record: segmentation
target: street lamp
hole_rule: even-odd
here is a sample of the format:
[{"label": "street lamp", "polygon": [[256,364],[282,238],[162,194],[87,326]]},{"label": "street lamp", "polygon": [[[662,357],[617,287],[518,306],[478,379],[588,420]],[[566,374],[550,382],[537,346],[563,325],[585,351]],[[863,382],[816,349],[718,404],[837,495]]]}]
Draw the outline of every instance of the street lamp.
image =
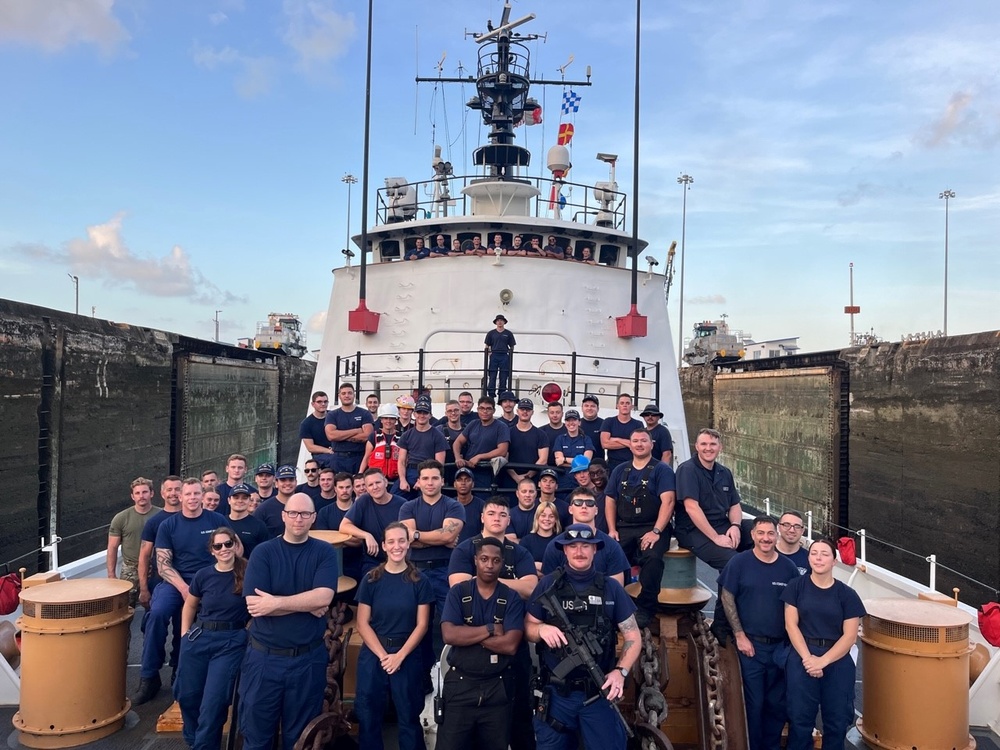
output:
[{"label": "street lamp", "polygon": [[693,177],[687,174],[682,174],[677,178],[677,182],[682,185],[683,196],[682,213],[682,230],[680,276],[679,328],[679,342],[678,367],[681,367],[683,363],[683,344],[684,332],[683,323],[684,289],[685,255],[686,229],[686,195],[691,185],[694,181]]},{"label": "street lamp", "polygon": [[949,233],[949,201],[957,196],[953,190],[945,190],[939,194],[939,199],[944,199],[946,208],[945,215],[944,269],[944,285],[943,332],[946,337],[948,334],[948,255]]},{"label": "street lamp", "polygon": [[74,284],[75,290],[75,314],[79,315],[79,276],[68,273],[67,274],[72,280]]},{"label": "street lamp", "polygon": [[340,180],[347,184],[348,190],[347,215],[347,223],[345,249],[344,253],[347,257],[347,264],[350,265],[350,235],[351,201],[351,187],[358,182],[358,178],[347,172]]},{"label": "street lamp", "polygon": [[214,324],[215,322],[215,342],[219,343],[220,339],[220,322],[219,315],[223,310],[216,310],[215,313]]}]

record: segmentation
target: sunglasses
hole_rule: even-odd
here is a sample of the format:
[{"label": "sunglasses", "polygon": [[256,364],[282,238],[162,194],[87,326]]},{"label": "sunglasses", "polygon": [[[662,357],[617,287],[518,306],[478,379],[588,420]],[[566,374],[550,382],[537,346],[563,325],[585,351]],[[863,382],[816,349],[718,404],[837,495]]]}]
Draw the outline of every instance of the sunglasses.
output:
[{"label": "sunglasses", "polygon": [[565,532],[568,537],[572,539],[580,539],[587,540],[595,538],[595,532],[588,528],[583,530],[569,529]]},{"label": "sunglasses", "polygon": [[596,507],[597,504],[595,500],[585,499],[587,500],[579,499],[573,499],[570,504],[574,506],[581,507]]},{"label": "sunglasses", "polygon": [[222,543],[212,543],[212,549],[216,551],[220,551],[224,548],[228,549],[234,547],[234,541],[230,540]]},{"label": "sunglasses", "polygon": [[317,513],[314,511],[294,511],[285,510],[282,512],[294,520],[300,518],[307,519],[313,517]]},{"label": "sunglasses", "polygon": [[315,473],[319,473],[319,469],[317,468],[306,468],[308,469],[304,469],[304,473],[311,474]]}]

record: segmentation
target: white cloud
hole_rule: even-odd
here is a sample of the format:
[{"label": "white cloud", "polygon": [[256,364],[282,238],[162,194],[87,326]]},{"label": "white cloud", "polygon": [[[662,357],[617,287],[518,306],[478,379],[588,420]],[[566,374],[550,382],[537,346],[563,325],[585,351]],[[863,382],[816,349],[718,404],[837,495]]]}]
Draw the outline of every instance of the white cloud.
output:
[{"label": "white cloud", "polygon": [[214,26],[217,26],[226,22],[229,20],[228,16],[224,12],[218,11],[210,14],[208,18],[209,22]]},{"label": "white cloud", "polygon": [[257,98],[270,91],[275,81],[275,64],[271,58],[248,56],[229,46],[219,49],[198,46],[194,51],[193,58],[196,65],[210,71],[214,71],[232,66],[237,72],[234,84],[238,93],[245,99]]},{"label": "white cloud", "polygon": [[284,0],[283,8],[288,24],[282,39],[298,56],[298,68],[308,72],[345,54],[356,31],[354,15],[350,13],[338,13],[329,0]]},{"label": "white cloud", "polygon": [[41,47],[46,53],[56,53],[76,44],[94,44],[107,56],[131,37],[113,13],[114,0],[0,0],[0,42],[6,41]]},{"label": "white cloud", "polygon": [[109,286],[123,284],[150,296],[187,298],[197,302],[221,302],[232,304],[241,301],[240,297],[222,290],[206,279],[200,271],[192,265],[190,256],[177,244],[162,258],[144,257],[134,254],[126,243],[122,233],[123,214],[120,213],[105,223],[87,226],[85,238],[75,238],[65,242],[59,250],[38,244],[15,245],[12,249],[14,254],[26,260],[38,260],[63,266],[76,275],[104,280]]},{"label": "white cloud", "polygon": [[686,304],[708,304],[723,305],[727,303],[726,296],[719,294],[715,294],[711,295],[707,295],[688,297],[684,300]]},{"label": "white cloud", "polygon": [[327,316],[327,310],[323,310],[315,313],[309,317],[307,324],[307,332],[311,334],[322,334],[325,329]]}]

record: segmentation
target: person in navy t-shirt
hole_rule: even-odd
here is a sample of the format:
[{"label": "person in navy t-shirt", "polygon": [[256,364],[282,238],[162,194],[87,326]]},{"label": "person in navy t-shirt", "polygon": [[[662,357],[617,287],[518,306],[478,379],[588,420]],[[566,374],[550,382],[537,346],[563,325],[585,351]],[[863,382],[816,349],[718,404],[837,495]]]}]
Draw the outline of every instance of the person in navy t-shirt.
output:
[{"label": "person in navy t-shirt", "polygon": [[494,477],[493,469],[489,467],[479,468],[479,464],[500,457],[507,457],[510,439],[509,430],[506,424],[494,418],[495,404],[491,397],[481,397],[478,403],[478,419],[470,422],[464,429],[462,434],[453,443],[452,450],[457,468],[468,467],[473,471],[477,487],[485,488],[492,484]]},{"label": "person in navy t-shirt", "polygon": [[489,356],[488,365],[488,372],[487,395],[495,397],[498,391],[505,391],[510,388],[511,372],[511,358],[516,342],[513,333],[505,328],[508,321],[504,315],[498,314],[493,321],[496,328],[487,333],[484,342]]},{"label": "person in navy t-shirt", "polygon": [[300,424],[299,437],[303,447],[319,462],[321,467],[329,466],[332,458],[332,450],[330,440],[326,437],[325,426],[326,417],[329,404],[329,396],[323,391],[317,391],[312,394],[312,411]]},{"label": "person in navy t-shirt", "polygon": [[617,399],[617,416],[605,418],[601,428],[601,444],[607,455],[607,463],[609,471],[619,464],[629,461],[631,456],[629,439],[634,429],[644,429],[644,424],[639,420],[631,417],[633,401],[630,395],[622,392]]},{"label": "person in navy t-shirt", "polygon": [[808,554],[808,548],[801,546],[801,540],[805,529],[802,515],[796,511],[786,511],[781,515],[778,525],[778,541],[776,547],[778,552],[792,560],[799,570],[800,576],[809,573]]},{"label": "person in navy t-shirt", "polygon": [[[569,500],[569,509],[573,525],[585,525],[593,529],[597,540],[601,542],[596,551],[593,563],[596,571],[624,585],[625,577],[631,570],[631,565],[618,542],[608,535],[596,528],[597,501],[593,491],[588,488],[580,487],[571,492]],[[542,573],[546,575],[554,572],[558,567],[566,565],[567,561],[562,548],[554,541],[547,546],[542,563]]]},{"label": "person in navy t-shirt", "polygon": [[362,541],[362,574],[366,573],[385,560],[385,552],[381,549],[380,542],[386,529],[390,523],[399,520],[399,514],[406,500],[388,492],[385,478],[379,469],[368,469],[364,478],[366,492],[358,496],[340,523],[339,530]]},{"label": "person in navy t-shirt", "polygon": [[327,412],[325,419],[325,434],[331,445],[332,457],[329,465],[337,471],[344,471],[353,474],[358,472],[364,455],[366,442],[374,432],[374,419],[367,409],[359,407],[355,402],[355,388],[349,383],[342,383],[337,393],[341,404],[340,408]]}]

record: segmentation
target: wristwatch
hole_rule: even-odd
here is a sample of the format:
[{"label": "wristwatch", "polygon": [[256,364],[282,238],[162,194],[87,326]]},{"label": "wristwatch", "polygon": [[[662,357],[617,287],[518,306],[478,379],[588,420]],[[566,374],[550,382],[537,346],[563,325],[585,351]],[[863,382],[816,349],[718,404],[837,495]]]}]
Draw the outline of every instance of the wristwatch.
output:
[{"label": "wristwatch", "polygon": [[492,623],[487,623],[486,627],[488,632],[488,635],[492,637],[495,633],[495,627],[494,623],[490,622]]},{"label": "wristwatch", "polygon": [[413,540],[415,541],[419,541],[420,537],[420,531],[415,529],[413,535]]},{"label": "wristwatch", "polygon": [[660,529],[656,527],[652,527],[652,532],[658,536],[662,533]]},{"label": "wristwatch", "polygon": [[618,666],[614,668],[624,677],[622,678],[627,678],[630,672],[626,667]]}]

